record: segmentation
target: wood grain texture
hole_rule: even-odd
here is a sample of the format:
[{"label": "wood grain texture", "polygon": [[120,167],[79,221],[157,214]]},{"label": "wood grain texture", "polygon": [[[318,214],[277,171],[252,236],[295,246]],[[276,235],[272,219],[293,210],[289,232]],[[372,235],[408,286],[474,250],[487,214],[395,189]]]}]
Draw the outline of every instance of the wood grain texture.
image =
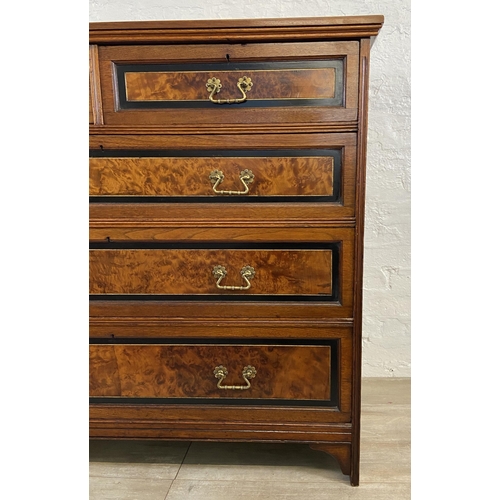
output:
[{"label": "wood grain texture", "polygon": [[[345,152],[354,151],[354,163],[356,159],[357,134],[352,132],[324,131],[316,132],[306,125],[298,123],[280,126],[268,123],[257,126],[253,124],[245,124],[239,127],[220,123],[220,129],[217,123],[209,125],[186,125],[178,126],[172,125],[169,131],[164,127],[138,125],[131,127],[127,125],[120,126],[92,127],[89,145],[90,149],[98,149],[103,151],[107,149],[138,150],[157,149],[202,150],[225,149],[223,150],[249,149],[260,151],[275,149],[345,148]],[[348,127],[358,130],[351,123]],[[108,135],[107,131],[113,132]]]},{"label": "wood grain texture", "polygon": [[[90,397],[112,396],[134,398],[138,397],[159,398],[236,398],[314,400],[330,400],[331,350],[329,346],[281,346],[255,345],[249,346],[225,345],[90,345]],[[217,380],[214,375],[214,369],[221,365],[227,368],[228,374],[221,385],[246,385],[241,373],[244,367],[250,365],[257,369],[256,378],[250,379],[251,387],[246,390],[224,390],[217,388]]]},{"label": "wood grain texture", "polygon": [[[91,420],[90,438],[95,439],[143,439],[166,440],[240,442],[310,442],[327,439],[331,442],[344,442],[350,439],[351,434],[344,429],[337,433],[333,432],[334,427],[318,430],[314,427],[309,426],[309,431],[304,426],[296,427],[285,424],[273,425],[272,420],[277,417],[274,412],[268,411],[268,422],[266,426],[253,427],[243,420],[241,425],[230,427],[225,427],[213,424],[200,427],[187,423],[183,426],[175,425],[169,426],[162,422],[156,426],[152,426],[157,422],[131,421],[124,423],[121,419]],[[345,414],[333,414],[333,421]],[[221,421],[225,421],[225,414],[221,411],[220,416]],[[240,410],[242,415],[250,410]],[[252,407],[251,412],[257,407]]]},{"label": "wood grain texture", "polygon": [[253,85],[247,95],[247,101],[259,99],[273,100],[280,99],[310,99],[331,98],[335,97],[335,68],[320,68],[314,69],[287,70],[283,69],[270,71],[239,70],[227,71],[200,71],[172,72],[164,71],[152,72],[131,71],[125,74],[126,101],[207,101],[210,93],[205,85],[210,78],[215,77],[219,79],[222,85],[220,92],[216,94],[215,99],[227,99],[240,98],[241,94],[237,86],[238,79],[245,76],[251,79]]},{"label": "wood grain texture", "polygon": [[[302,318],[276,318],[268,319],[251,317],[246,304],[239,308],[248,313],[239,318],[230,318],[223,316],[218,318],[198,317],[169,317],[166,313],[162,317],[161,312],[165,308],[158,308],[158,316],[140,315],[138,308],[124,307],[122,302],[115,308],[98,307],[98,301],[93,301],[90,306],[89,333],[91,338],[125,339],[130,338],[180,338],[195,339],[200,338],[209,339],[217,338],[224,334],[224,338],[254,339],[258,338],[293,339],[337,339],[350,340],[352,336],[352,321],[329,319],[317,319],[312,317]],[[195,306],[183,306],[186,310]],[[348,357],[350,353],[346,352],[344,357]],[[350,350],[346,343],[345,350]],[[103,300],[104,305],[109,304]]]},{"label": "wood grain texture", "polygon": [[[277,406],[272,407],[259,405],[257,400],[251,405],[232,405],[212,406],[204,405],[200,411],[196,411],[199,407],[192,404],[185,404],[181,401],[166,408],[160,405],[141,405],[133,401],[126,405],[120,404],[91,403],[90,416],[94,428],[114,433],[115,438],[121,434],[125,437],[139,437],[142,431],[144,436],[149,430],[149,437],[156,437],[180,439],[192,432],[206,440],[213,431],[215,436],[228,440],[240,438],[245,441],[245,433],[256,431],[265,439],[280,439],[280,429],[286,428],[287,439],[307,441],[306,434],[315,435],[313,440],[338,441],[351,441],[351,426],[348,413],[341,412],[334,408],[301,407],[289,408]],[[332,437],[329,432],[336,433]]]},{"label": "wood grain texture", "polygon": [[[332,255],[330,250],[177,250],[90,250],[90,294],[172,294],[176,295],[193,294],[229,295],[233,294],[308,295],[332,295]],[[251,281],[251,288],[247,290],[221,290],[216,287],[216,279],[212,273],[213,268],[218,265],[225,266],[228,275],[219,285],[224,286],[242,286],[246,285],[240,274],[242,267],[250,265],[255,269],[255,276]]]},{"label": "wood grain texture", "polygon": [[313,242],[329,242],[332,230],[354,227],[353,219],[344,219],[328,225],[315,225],[305,226],[299,222],[293,222],[282,224],[277,221],[271,221],[267,224],[259,227],[250,223],[238,226],[235,222],[233,225],[219,226],[209,222],[200,227],[164,220],[148,221],[117,221],[109,220],[92,222],[89,233],[91,242],[106,242],[156,241],[160,242],[175,241],[242,241],[263,242],[267,241],[282,242],[290,241],[290,233],[293,229],[294,241]]},{"label": "wood grain texture", "polygon": [[123,224],[131,225],[144,223],[166,227],[186,227],[196,225],[203,231],[203,223],[210,227],[236,227],[240,224],[251,227],[259,226],[265,228],[270,225],[285,227],[289,225],[299,227],[335,227],[333,216],[337,211],[345,214],[340,204],[332,203],[275,203],[271,204],[261,203],[244,204],[228,203],[212,203],[208,206],[202,203],[118,203],[92,203],[89,208],[91,224],[100,222],[115,223],[117,228]]},{"label": "wood grain texture", "polygon": [[223,171],[224,179],[216,190],[228,190],[243,191],[244,187],[240,179],[240,172],[246,169],[251,170],[255,177],[249,185],[249,192],[246,196],[318,196],[333,195],[333,157],[327,157],[180,157],[119,157],[90,158],[89,169],[89,188],[90,196],[116,195],[167,196],[226,196],[215,193],[209,177],[213,170]]},{"label": "wood grain texture", "polygon": [[[188,300],[180,302],[165,300],[146,301],[132,300],[109,301],[104,297],[96,298],[89,303],[90,315],[96,317],[107,316],[124,317],[130,319],[138,317],[162,319],[168,317],[175,321],[179,319],[189,321],[200,321],[211,320],[238,319],[242,320],[253,318],[260,320],[308,320],[312,322],[318,320],[332,320],[352,323],[352,305],[353,295],[348,293],[352,288],[348,272],[344,272],[343,288],[340,302],[327,303],[317,302],[298,302],[294,303],[271,301],[236,303],[229,301],[219,301],[213,300],[206,302]],[[163,327],[163,335],[168,335],[168,329]],[[230,338],[234,335],[225,331]],[[352,266],[348,271],[352,272]]]},{"label": "wood grain texture", "polygon": [[[211,203],[207,208],[207,204],[133,203],[92,203],[90,207],[90,240],[95,241],[225,241],[231,240],[257,242],[262,241],[290,241],[290,230],[294,229],[293,241],[332,241],[332,238],[350,239],[355,221],[352,217],[340,217],[351,211],[333,203],[308,203],[237,204],[229,203],[223,204]],[[339,214],[337,220],[331,220],[335,214]]]},{"label": "wood grain texture", "polygon": [[94,124],[94,117],[92,101],[92,93],[90,85],[89,86],[89,124]]},{"label": "wood grain texture", "polygon": [[365,39],[360,42],[361,59],[359,71],[360,75],[360,93],[359,97],[360,107],[360,121],[358,133],[358,168],[356,182],[356,197],[357,231],[355,242],[355,257],[354,270],[355,274],[354,289],[354,320],[353,343],[353,366],[352,383],[353,389],[352,393],[353,437],[351,457],[351,484],[357,486],[359,481],[361,410],[361,387],[362,365],[361,349],[362,343],[363,278],[364,244],[365,197],[366,189],[366,164],[367,142],[368,114],[370,45],[369,40]]},{"label": "wood grain texture", "polygon": [[[153,139],[159,140],[161,136],[183,135],[192,136],[206,135],[213,132],[219,134],[236,137],[242,134],[249,135],[256,135],[270,133],[274,134],[283,133],[288,134],[295,133],[299,134],[308,133],[336,133],[340,134],[357,132],[357,120],[328,123],[288,123],[280,124],[268,123],[250,124],[246,123],[234,124],[228,124],[218,123],[214,125],[208,124],[192,125],[188,124],[138,125],[131,124],[127,125],[109,125],[105,127],[89,125],[89,139],[95,144],[95,136],[107,137],[116,136],[120,137],[125,136],[140,139],[135,136],[149,136]],[[148,141],[143,145],[152,147],[152,142]],[[128,149],[135,148],[130,143]]]},{"label": "wood grain texture", "polygon": [[90,45],[89,48],[89,123],[97,125],[103,125],[103,116],[101,92],[98,53],[98,45]]},{"label": "wood grain texture", "polygon": [[347,443],[313,443],[310,445],[311,449],[322,451],[336,458],[339,462],[342,472],[346,475],[351,475],[351,445]]}]

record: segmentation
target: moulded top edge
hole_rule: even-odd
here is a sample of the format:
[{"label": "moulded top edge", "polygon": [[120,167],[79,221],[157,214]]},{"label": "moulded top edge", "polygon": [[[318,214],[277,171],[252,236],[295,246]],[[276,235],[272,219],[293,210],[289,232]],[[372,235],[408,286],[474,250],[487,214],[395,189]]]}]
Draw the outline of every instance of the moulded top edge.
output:
[{"label": "moulded top edge", "polygon": [[354,16],[291,18],[194,20],[93,22],[89,24],[90,41],[97,43],[101,41],[119,43],[136,42],[142,39],[149,41],[168,39],[191,38],[195,39],[200,36],[206,36],[215,42],[217,38],[226,39],[243,39],[254,36],[258,38],[275,36],[279,37],[281,33],[287,36],[307,37],[307,32],[314,36],[328,37],[375,36],[383,25],[384,15],[368,15],[366,16]]},{"label": "moulded top edge", "polygon": [[306,26],[360,25],[369,24],[383,24],[384,20],[384,15],[368,15],[364,16],[350,16],[316,17],[275,18],[237,19],[197,20],[174,20],[170,21],[164,20],[136,21],[89,22],[90,30],[111,29],[157,29],[179,29],[196,27],[208,29],[219,27],[242,27],[246,26],[251,27]]}]

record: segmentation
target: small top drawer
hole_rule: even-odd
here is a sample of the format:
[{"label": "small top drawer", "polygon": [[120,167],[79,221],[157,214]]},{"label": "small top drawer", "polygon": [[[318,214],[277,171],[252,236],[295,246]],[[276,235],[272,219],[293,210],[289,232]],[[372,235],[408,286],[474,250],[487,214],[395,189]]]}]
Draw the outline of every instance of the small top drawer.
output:
[{"label": "small top drawer", "polygon": [[104,121],[104,125],[211,125],[215,127],[232,124],[306,123],[356,120],[358,87],[358,42],[320,42],[253,44],[109,46],[99,46],[100,75]]}]

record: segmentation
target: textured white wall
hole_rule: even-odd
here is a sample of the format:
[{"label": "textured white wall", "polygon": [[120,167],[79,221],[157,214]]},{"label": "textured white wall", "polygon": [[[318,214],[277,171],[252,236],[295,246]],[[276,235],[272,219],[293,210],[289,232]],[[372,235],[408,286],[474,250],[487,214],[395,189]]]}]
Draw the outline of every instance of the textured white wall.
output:
[{"label": "textured white wall", "polygon": [[382,0],[378,1],[360,0],[252,0],[246,3],[239,0],[140,0],[90,0],[90,21],[258,18],[271,17],[304,17],[379,14],[385,15],[385,23],[372,48],[371,56],[367,178],[367,208],[365,234],[365,260],[363,358],[363,376],[410,376],[410,0]]}]

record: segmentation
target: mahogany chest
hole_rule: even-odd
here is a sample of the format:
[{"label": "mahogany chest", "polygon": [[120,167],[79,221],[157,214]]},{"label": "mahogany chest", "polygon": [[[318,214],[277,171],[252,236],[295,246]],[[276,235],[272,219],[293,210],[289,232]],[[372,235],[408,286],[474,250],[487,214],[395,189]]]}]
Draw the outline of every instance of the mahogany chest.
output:
[{"label": "mahogany chest", "polygon": [[353,485],[359,484],[362,276],[368,82],[370,41],[382,27],[383,16],[244,20],[90,23],[90,213],[90,438],[302,442],[335,456]]}]

